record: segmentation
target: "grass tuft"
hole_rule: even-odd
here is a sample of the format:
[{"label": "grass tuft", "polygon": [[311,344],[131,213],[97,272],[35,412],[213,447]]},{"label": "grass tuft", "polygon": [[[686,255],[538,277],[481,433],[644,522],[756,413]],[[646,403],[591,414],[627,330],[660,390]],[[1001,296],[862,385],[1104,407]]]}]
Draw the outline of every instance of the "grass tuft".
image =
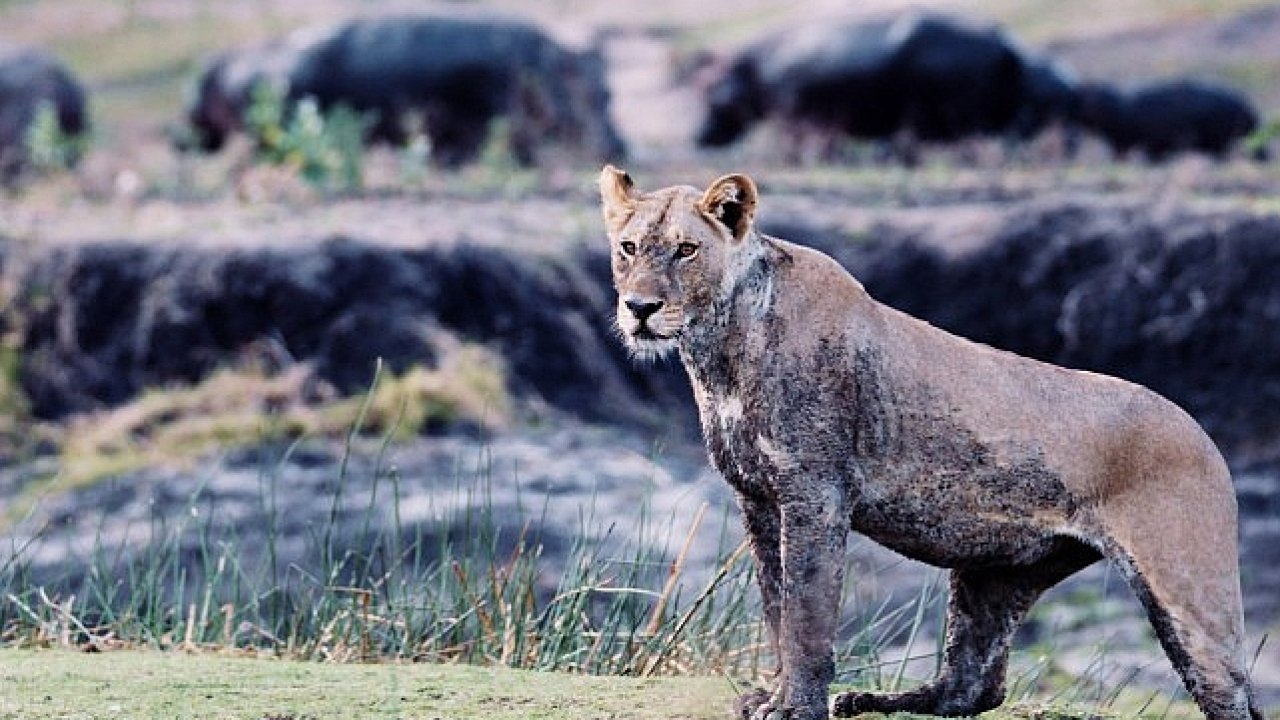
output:
[{"label": "grass tuft", "polygon": [[[369,528],[360,538],[339,537],[332,525],[314,534],[307,560],[283,568],[271,551],[248,565],[233,534],[213,526],[204,499],[192,497],[190,514],[152,528],[151,544],[135,555],[99,545],[85,567],[53,582],[35,582],[24,556],[37,550],[39,544],[16,549],[0,570],[0,643],[21,647],[57,647],[99,651],[122,647],[196,651],[250,650],[285,658],[341,662],[387,660],[454,662],[579,673],[644,676],[694,672],[721,672],[740,676],[761,665],[761,629],[747,595],[753,588],[744,546],[726,554],[710,580],[687,602],[671,578],[680,568],[649,547],[617,540],[607,531],[599,540],[588,515],[561,571],[547,560],[532,518],[514,538],[502,533],[483,490],[468,489],[469,504],[427,527]],[[382,502],[399,503],[395,473],[386,473],[389,498]],[[334,517],[346,508],[340,481],[334,495]],[[380,493],[375,492],[364,511],[373,517]],[[264,488],[263,506],[272,506],[270,488]]]},{"label": "grass tuft", "polygon": [[388,433],[402,440],[434,428],[460,423],[495,429],[506,425],[510,411],[502,363],[489,352],[476,346],[460,345],[445,352],[437,368],[412,367],[400,375],[386,374],[367,397],[334,398],[303,364],[273,375],[254,369],[222,369],[192,387],[149,391],[122,407],[77,417],[66,425],[57,484],[61,487],[81,486],[107,476],[151,466],[190,463],[211,452],[249,446],[257,443],[308,437],[341,438],[363,412],[362,433],[378,435]]}]

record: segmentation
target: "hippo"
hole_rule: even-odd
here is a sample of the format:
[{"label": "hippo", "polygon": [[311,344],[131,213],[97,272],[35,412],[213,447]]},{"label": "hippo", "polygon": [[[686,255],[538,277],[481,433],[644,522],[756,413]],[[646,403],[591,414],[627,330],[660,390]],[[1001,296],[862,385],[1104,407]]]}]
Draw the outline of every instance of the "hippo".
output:
[{"label": "hippo", "polygon": [[816,128],[859,139],[884,139],[902,131],[925,141],[953,141],[970,135],[1000,133],[1011,126],[1019,114],[1024,93],[1024,63],[1021,53],[999,29],[973,26],[940,15],[909,14],[893,19],[860,20],[852,22],[815,22],[761,37],[710,71],[704,83],[707,112],[695,138],[701,147],[722,147],[739,140],[755,123],[774,117],[791,129]]},{"label": "hippo", "polygon": [[1258,115],[1247,98],[1231,88],[1198,80],[1174,79],[1154,82],[1126,91],[1101,83],[1090,83],[1081,89],[1081,121],[1084,126],[1099,135],[1119,157],[1136,150],[1155,162],[1182,151],[1199,151],[1218,158],[1224,158],[1237,142],[1258,128]]},{"label": "hippo", "polygon": [[523,164],[535,164],[553,145],[598,160],[625,156],[625,147],[609,116],[609,94],[602,55],[597,50],[571,51],[525,21],[496,14],[391,16],[362,18],[325,28],[306,28],[264,46],[225,53],[213,59],[204,71],[188,113],[189,124],[200,133],[202,146],[216,150],[231,132],[243,129],[254,87],[263,82],[282,90],[291,106],[309,96],[323,111],[342,105],[368,117],[367,141],[404,144],[417,132],[427,135],[434,160],[446,166],[457,166],[478,157],[495,120],[506,120],[512,155]]},{"label": "hippo", "polygon": [[[30,165],[28,133],[42,106],[50,107],[54,113],[61,133],[73,137],[82,137],[90,130],[85,90],[68,69],[54,57],[39,49],[0,45],[0,180],[11,181]],[[74,164],[80,156],[74,147],[66,160]]]},{"label": "hippo", "polygon": [[1081,85],[1074,71],[1060,61],[1032,55],[1024,55],[1020,107],[1012,125],[1013,134],[1020,139],[1030,139],[1056,124],[1066,129],[1069,134],[1074,134],[1080,122],[1081,102]]}]

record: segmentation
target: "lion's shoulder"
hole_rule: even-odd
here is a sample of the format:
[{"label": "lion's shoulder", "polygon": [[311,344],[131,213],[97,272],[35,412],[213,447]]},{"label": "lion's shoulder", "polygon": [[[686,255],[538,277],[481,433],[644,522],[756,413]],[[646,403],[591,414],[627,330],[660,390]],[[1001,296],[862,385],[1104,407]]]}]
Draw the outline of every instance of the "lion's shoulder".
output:
[{"label": "lion's shoulder", "polygon": [[846,328],[852,319],[866,314],[871,306],[876,305],[861,282],[832,257],[816,249],[781,239],[764,236],[760,239],[774,259],[774,302],[783,322],[796,325],[801,337]]}]

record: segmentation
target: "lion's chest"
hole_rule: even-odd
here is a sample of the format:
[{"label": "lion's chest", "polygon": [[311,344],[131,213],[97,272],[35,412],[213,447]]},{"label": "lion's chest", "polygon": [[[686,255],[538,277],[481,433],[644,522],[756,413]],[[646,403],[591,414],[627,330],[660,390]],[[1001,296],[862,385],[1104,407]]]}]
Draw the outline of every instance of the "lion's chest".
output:
[{"label": "lion's chest", "polygon": [[702,426],[710,457],[717,470],[736,491],[749,495],[771,497],[777,494],[774,485],[781,476],[794,474],[795,470],[802,470],[800,459],[775,439],[762,408],[747,402],[738,396],[730,395],[700,403]]}]

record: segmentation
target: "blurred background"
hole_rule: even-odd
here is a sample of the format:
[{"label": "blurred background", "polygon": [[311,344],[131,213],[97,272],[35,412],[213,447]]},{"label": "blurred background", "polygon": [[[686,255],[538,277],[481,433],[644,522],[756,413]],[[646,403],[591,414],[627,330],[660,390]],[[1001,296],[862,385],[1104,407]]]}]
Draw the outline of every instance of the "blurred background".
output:
[{"label": "blurred background", "polygon": [[[1280,3],[1249,0],[589,2],[0,0],[0,642],[55,642],[22,610],[74,597],[82,623],[70,641],[271,645],[293,631],[297,605],[395,576],[403,584],[385,597],[389,617],[455,552],[487,568],[533,556],[529,591],[546,602],[591,549],[590,558],[630,569],[591,582],[624,582],[658,590],[677,577],[686,606],[638,603],[624,611],[656,619],[687,606],[695,591],[731,565],[745,603],[755,602],[740,556],[737,512],[723,483],[706,467],[688,387],[675,364],[635,365],[613,337],[608,263],[594,179],[604,161],[624,165],[644,189],[747,171],[760,182],[764,231],[821,248],[856,274],[878,298],[976,340],[1069,366],[1140,381],[1181,404],[1213,434],[1233,467],[1242,514],[1242,564],[1254,678],[1267,708],[1280,708]],[[1185,696],[1123,581],[1099,565],[1054,591],[1021,634],[1014,695],[1166,709]],[[856,683],[927,677],[935,664],[942,594],[938,572],[854,542],[840,676]],[[732,637],[707,619],[705,645],[681,645],[682,669],[752,677],[760,665],[759,626]],[[385,655],[491,660],[479,640],[432,647],[430,622],[421,636],[378,646]],[[125,628],[114,621],[145,596],[179,609]],[[195,620],[183,610],[206,586],[231,612]],[[591,672],[627,671],[634,647]],[[500,653],[505,663],[537,667],[536,654]],[[112,577],[151,577],[118,593]]]},{"label": "blurred background", "polygon": [[[437,6],[453,13],[497,12],[524,18],[573,51],[598,50],[605,54],[611,118],[637,159],[686,157],[703,116],[706,87],[718,69],[702,69],[769,35],[795,35],[798,28],[890,20],[923,8],[980,26],[997,25],[1028,62],[1050,61],[1074,84],[1106,83],[1124,90],[1186,79],[1218,84],[1242,94],[1260,119],[1274,118],[1280,97],[1274,81],[1280,54],[1272,40],[1277,21],[1274,3],[1244,1],[1075,4],[1069,7],[1028,1],[909,3],[877,0],[851,8],[840,2],[753,2],[728,9],[693,8],[681,3],[658,4],[636,14],[601,3],[453,3]],[[386,1],[298,3],[106,2],[13,2],[2,5],[6,43],[41,47],[65,64],[87,93],[94,125],[92,149],[82,170],[97,184],[109,184],[121,173],[136,175],[137,193],[150,189],[152,174],[173,176],[175,159],[169,149],[208,61],[217,53],[237,48],[243,55],[302,27],[319,33],[349,19],[423,12],[430,4]],[[269,65],[266,57],[252,62]]]}]

